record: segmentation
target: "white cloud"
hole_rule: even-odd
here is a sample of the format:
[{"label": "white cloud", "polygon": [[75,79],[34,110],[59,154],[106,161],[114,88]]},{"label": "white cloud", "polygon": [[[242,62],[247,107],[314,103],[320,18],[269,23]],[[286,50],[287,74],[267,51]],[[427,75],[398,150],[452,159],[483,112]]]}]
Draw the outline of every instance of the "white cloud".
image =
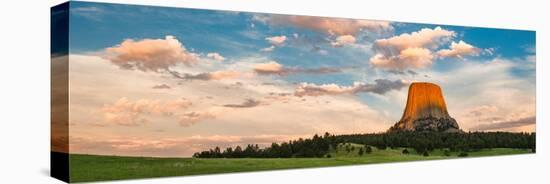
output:
[{"label": "white cloud", "polygon": [[214,53],[216,52],[212,53],[208,53],[207,56],[207,57],[213,59],[217,61],[223,61],[227,59],[218,53]]},{"label": "white cloud", "polygon": [[433,49],[439,46],[440,44],[448,42],[456,33],[453,31],[446,30],[440,27],[433,28],[435,29],[424,28],[418,31],[410,33],[404,33],[400,35],[384,39],[379,39],[375,41],[374,49],[385,54],[388,54],[395,51],[399,51],[404,50],[408,48],[415,48],[413,47],[422,48],[428,48]]},{"label": "white cloud", "polygon": [[407,68],[423,68],[431,65],[433,61],[434,57],[431,50],[436,49],[443,43],[449,42],[451,38],[455,36],[455,32],[443,29],[440,27],[433,28],[435,29],[424,28],[416,32],[408,33],[404,33],[400,35],[389,38],[376,40],[373,46],[373,50],[377,53],[371,57],[370,62],[372,67],[394,70],[403,70]]},{"label": "white cloud", "polygon": [[274,50],[275,48],[275,46],[271,45],[272,46],[260,49],[260,51],[265,52],[270,52]]},{"label": "white cloud", "polygon": [[448,57],[452,57],[461,58],[461,59],[466,56],[475,56],[479,55],[480,49],[473,46],[461,40],[457,43],[453,41],[450,46],[450,49],[444,49],[440,50],[437,52],[438,56],[443,58]]}]

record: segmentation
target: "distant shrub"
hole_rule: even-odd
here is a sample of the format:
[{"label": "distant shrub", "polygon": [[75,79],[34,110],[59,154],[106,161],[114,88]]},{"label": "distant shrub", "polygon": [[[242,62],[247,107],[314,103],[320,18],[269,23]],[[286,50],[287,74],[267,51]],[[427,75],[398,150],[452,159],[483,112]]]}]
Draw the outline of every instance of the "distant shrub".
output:
[{"label": "distant shrub", "polygon": [[372,151],[372,150],[371,146],[365,145],[365,152],[366,154],[370,154]]},{"label": "distant shrub", "polygon": [[409,154],[410,152],[406,149],[405,148],[402,152],[402,154]]},{"label": "distant shrub", "polygon": [[327,154],[326,157],[327,158],[331,158],[332,157],[331,154]]},{"label": "distant shrub", "polygon": [[429,155],[429,154],[426,150],[423,154],[424,157],[428,157]]},{"label": "distant shrub", "polygon": [[462,152],[457,156],[460,157],[468,157],[468,153],[464,152]]},{"label": "distant shrub", "polygon": [[451,156],[451,154],[449,150],[444,150],[444,154],[443,152],[444,156]]},{"label": "distant shrub", "polygon": [[377,149],[382,150],[384,150],[388,147],[385,145],[377,145],[377,147],[376,145]]}]

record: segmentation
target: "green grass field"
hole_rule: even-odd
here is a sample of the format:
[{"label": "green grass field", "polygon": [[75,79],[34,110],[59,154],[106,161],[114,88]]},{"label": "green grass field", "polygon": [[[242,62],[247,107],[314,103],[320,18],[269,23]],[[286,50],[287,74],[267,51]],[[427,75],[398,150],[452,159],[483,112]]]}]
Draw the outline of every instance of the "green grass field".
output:
[{"label": "green grass field", "polygon": [[[445,156],[443,150],[434,150],[426,157],[416,153],[411,149],[408,149],[411,153],[406,155],[402,154],[403,148],[380,150],[374,148],[370,154],[364,154],[359,157],[358,150],[364,145],[352,144],[348,144],[349,148],[354,147],[353,151],[347,152],[344,146],[338,146],[338,148],[330,152],[331,158],[218,158],[203,159],[195,158],[166,158],[132,157],[106,156],[70,154],[70,168],[71,182],[79,182],[144,178],[193,175],[267,170],[305,168],[362,164],[385,163],[407,161],[448,159],[457,158],[458,152],[451,152],[451,156]],[[495,148],[472,152],[468,152],[469,157],[489,156],[530,153],[530,150],[523,149]]]}]

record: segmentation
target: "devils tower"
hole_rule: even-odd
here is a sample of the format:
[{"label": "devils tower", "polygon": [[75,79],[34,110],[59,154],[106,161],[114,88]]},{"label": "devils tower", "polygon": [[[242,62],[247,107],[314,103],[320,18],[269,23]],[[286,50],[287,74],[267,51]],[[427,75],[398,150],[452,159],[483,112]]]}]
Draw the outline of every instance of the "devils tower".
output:
[{"label": "devils tower", "polygon": [[459,128],[458,124],[455,119],[451,117],[448,113],[446,105],[441,88],[436,84],[424,82],[415,82],[410,85],[408,95],[406,106],[401,120],[398,122],[388,130],[389,132],[404,131],[425,131],[448,132],[462,132]]}]

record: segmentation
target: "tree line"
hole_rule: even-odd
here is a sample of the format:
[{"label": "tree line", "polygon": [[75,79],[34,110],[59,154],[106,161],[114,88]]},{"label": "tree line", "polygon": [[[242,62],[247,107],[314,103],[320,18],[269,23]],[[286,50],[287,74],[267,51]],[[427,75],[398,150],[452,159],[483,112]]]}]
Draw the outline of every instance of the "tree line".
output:
[{"label": "tree line", "polygon": [[286,158],[323,157],[332,150],[342,143],[353,143],[373,146],[380,149],[403,147],[414,149],[418,153],[423,153],[437,149],[447,149],[452,152],[456,151],[465,152],[474,151],[486,148],[507,148],[530,149],[535,152],[535,133],[488,132],[449,133],[433,132],[402,132],[334,135],[327,132],[322,136],[315,134],[312,138],[292,140],[280,143],[273,143],[269,146],[261,148],[256,144],[248,144],[244,148],[239,146],[222,149],[218,147],[205,151],[195,153],[192,157],[199,158]]}]

